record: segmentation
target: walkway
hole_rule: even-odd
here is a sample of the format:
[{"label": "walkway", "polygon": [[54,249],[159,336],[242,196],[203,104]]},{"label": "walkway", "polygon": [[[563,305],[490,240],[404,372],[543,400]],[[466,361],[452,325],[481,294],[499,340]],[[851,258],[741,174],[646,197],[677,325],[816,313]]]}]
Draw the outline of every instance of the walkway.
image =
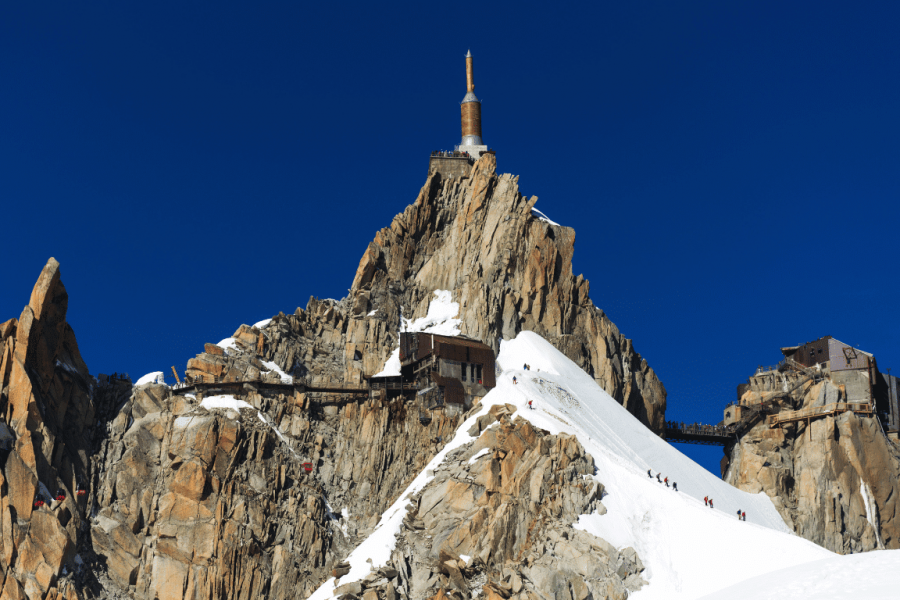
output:
[{"label": "walkway", "polygon": [[786,423],[813,419],[845,412],[852,412],[869,416],[873,414],[872,406],[868,403],[832,403],[832,404],[792,411],[783,412],[769,416],[767,422],[770,428],[774,428],[779,427]]},{"label": "walkway", "polygon": [[723,426],[706,425],[697,423],[691,424],[670,421],[666,422],[665,439],[670,442],[689,443],[695,444],[724,446],[736,440],[731,428]]}]

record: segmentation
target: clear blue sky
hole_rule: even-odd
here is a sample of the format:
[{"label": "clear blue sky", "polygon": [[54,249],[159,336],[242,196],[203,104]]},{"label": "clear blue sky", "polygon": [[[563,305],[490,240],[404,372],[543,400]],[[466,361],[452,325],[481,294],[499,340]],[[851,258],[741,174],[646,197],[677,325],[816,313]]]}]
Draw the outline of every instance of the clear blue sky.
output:
[{"label": "clear blue sky", "polygon": [[[9,3],[0,10],[0,213],[3,271],[0,280],[0,321],[18,316],[47,257],[58,258],[70,296],[69,318],[91,372],[127,371],[133,376],[178,365],[244,324],[305,305],[310,296],[341,298],[347,293],[359,259],[375,232],[414,199],[425,178],[429,150],[451,148],[460,138],[458,103],[465,92],[464,54],[472,49],[486,142],[498,151],[499,170],[519,174],[522,193],[539,196],[538,209],[577,231],[575,269],[591,280],[592,297],[657,371],[669,393],[669,418],[713,422],[755,366],[779,360],[778,347],[830,335],[876,354],[880,367],[900,369],[898,241],[900,186],[900,2],[774,2],[754,1],[572,3],[227,3]],[[717,473],[720,448],[684,448]]]}]

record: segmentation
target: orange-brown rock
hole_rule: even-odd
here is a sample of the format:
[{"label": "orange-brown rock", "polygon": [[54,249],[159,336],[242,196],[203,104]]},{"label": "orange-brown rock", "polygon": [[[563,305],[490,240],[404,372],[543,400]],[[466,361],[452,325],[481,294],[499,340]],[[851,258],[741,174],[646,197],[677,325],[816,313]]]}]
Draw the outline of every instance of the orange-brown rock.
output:
[{"label": "orange-brown rock", "polygon": [[[799,535],[837,553],[854,553],[882,548],[900,548],[900,448],[886,437],[875,417],[847,412],[770,429],[764,419],[743,435],[738,443],[727,449],[723,465],[723,478],[740,489],[753,493],[766,492],[787,523]],[[794,407],[808,408],[845,400],[845,391],[828,379],[814,383],[790,372],[769,377],[762,375],[753,377],[741,400],[742,404],[751,406],[796,383],[798,387],[782,401],[786,411]],[[871,502],[867,510],[867,495]]]},{"label": "orange-brown rock", "polygon": [[365,376],[379,372],[396,345],[399,309],[408,317],[424,317],[435,290],[449,290],[460,305],[461,333],[498,349],[500,339],[510,339],[523,330],[532,330],[549,340],[593,377],[597,383],[655,432],[663,431],[666,391],[651,368],[590,298],[588,281],[572,272],[575,230],[553,224],[531,210],[538,198],[522,196],[516,176],[496,174],[495,155],[485,155],[476,163],[468,177],[444,179],[439,173],[430,174],[418,197],[386,227],[377,232],[361,258],[349,295],[340,301],[311,298],[306,307],[290,315],[278,314],[262,329],[243,324],[233,335],[235,345],[222,356],[217,349],[189,360],[187,375],[206,381],[252,380],[267,369],[258,360],[275,362],[285,373],[310,380],[361,382]]},{"label": "orange-brown rock", "polygon": [[[7,572],[3,587],[4,597],[55,598],[61,588],[69,590],[67,581],[59,588],[56,583],[73,556],[78,537],[83,534],[81,510],[74,499],[76,480],[87,480],[89,469],[88,458],[92,451],[91,432],[95,416],[92,392],[94,382],[80,356],[73,332],[65,320],[68,296],[60,278],[59,264],[52,257],[42,271],[20,318],[0,324],[0,384],[3,419],[15,433],[16,441],[5,462],[3,477],[5,485],[0,485],[0,538],[5,563],[16,568]],[[65,490],[66,499],[55,502],[45,490]],[[45,505],[35,510],[35,500],[42,500]]]}]

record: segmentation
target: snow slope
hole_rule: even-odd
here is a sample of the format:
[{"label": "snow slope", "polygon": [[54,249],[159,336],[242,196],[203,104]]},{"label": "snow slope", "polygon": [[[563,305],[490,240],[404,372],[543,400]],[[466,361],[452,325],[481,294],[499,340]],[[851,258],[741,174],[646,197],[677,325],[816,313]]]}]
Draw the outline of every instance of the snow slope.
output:
[{"label": "snow slope", "polygon": [[[565,432],[575,434],[595,460],[597,471],[596,478],[607,487],[603,502],[608,510],[607,515],[583,515],[576,526],[600,537],[620,548],[634,546],[648,570],[643,575],[651,584],[631,596],[640,600],[694,598],[751,576],[835,555],[791,533],[765,494],[749,494],[726,484],[651,432],[604,391],[591,378],[543,338],[531,332],[522,332],[514,341],[502,342],[498,361],[504,370],[497,387],[484,399],[490,403],[507,402],[520,406],[519,414],[552,433]],[[658,483],[655,478],[657,470],[679,486],[678,493]],[[738,521],[735,513],[739,508],[747,513],[747,522]],[[714,498],[715,510],[704,506],[705,495]],[[529,412],[526,401],[532,400],[535,410]],[[647,469],[652,469],[654,478],[647,478]],[[528,371],[521,370],[525,362],[532,368]]]},{"label": "snow slope", "polygon": [[869,600],[894,600],[900,596],[900,550],[885,550],[845,556],[838,556],[785,569],[752,578],[704,597],[702,600],[844,600],[854,598]]},{"label": "snow slope", "polygon": [[152,372],[143,376],[136,381],[133,385],[138,386],[150,383],[159,384],[165,384],[164,376],[162,372]]},{"label": "snow slope", "polygon": [[[363,578],[371,568],[384,565],[389,556],[409,498],[431,480],[427,473],[441,462],[448,451],[474,439],[466,433],[476,418],[495,404],[514,404],[519,408],[515,414],[554,434],[562,432],[576,435],[594,459],[598,470],[595,476],[607,488],[603,500],[607,515],[582,515],[574,526],[603,538],[620,549],[633,546],[646,566],[644,577],[650,584],[630,597],[639,600],[698,598],[747,578],[836,556],[823,548],[791,534],[765,494],[752,495],[727,485],[652,433],[604,391],[591,378],[544,339],[531,332],[522,332],[514,341],[502,342],[498,362],[504,371],[493,390],[482,400],[481,409],[460,426],[453,441],[435,458],[383,516],[374,533],[350,554],[351,572],[340,580],[343,584]],[[646,469],[660,470],[672,481],[678,482],[679,493],[647,477]],[[333,578],[316,591],[310,600],[325,600],[333,595]],[[739,507],[747,514],[747,522],[738,521],[735,513]],[[704,506],[703,496],[712,496],[716,509]],[[532,401],[534,410],[528,410],[528,400]],[[526,362],[532,370],[521,369]]]}]

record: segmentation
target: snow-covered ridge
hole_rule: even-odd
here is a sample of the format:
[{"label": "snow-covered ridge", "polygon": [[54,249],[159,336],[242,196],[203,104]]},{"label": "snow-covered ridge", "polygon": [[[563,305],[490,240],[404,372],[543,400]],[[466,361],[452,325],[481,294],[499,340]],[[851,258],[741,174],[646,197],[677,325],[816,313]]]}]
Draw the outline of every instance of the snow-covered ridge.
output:
[{"label": "snow-covered ridge", "polygon": [[[544,339],[531,332],[522,332],[514,341],[502,342],[498,363],[504,369],[495,387],[483,400],[479,411],[460,426],[453,441],[418,475],[411,486],[383,516],[374,533],[350,554],[351,572],[341,578],[341,584],[363,579],[371,569],[385,565],[389,558],[410,497],[425,487],[448,452],[474,440],[466,433],[476,418],[496,404],[515,404],[517,416],[552,434],[574,434],[595,460],[597,471],[593,477],[605,485],[607,514],[582,515],[573,526],[604,539],[620,549],[635,547],[646,568],[643,576],[650,583],[630,597],[639,600],[657,599],[676,600],[697,598],[747,578],[836,555],[791,533],[766,495],[744,493],[717,478],[650,431],[604,391],[591,378]],[[324,600],[333,596],[334,580],[330,579],[311,596],[312,600]],[[678,483],[678,493],[647,476],[648,468]],[[747,513],[747,522],[738,521],[735,512],[739,508]],[[704,505],[704,495],[715,499],[715,510]],[[526,362],[532,369],[521,370]]]},{"label": "snow-covered ridge", "polygon": [[136,386],[153,383],[156,384],[161,384],[165,385],[164,374],[158,371],[149,373],[139,378],[133,385]]},{"label": "snow-covered ridge", "polygon": [[539,220],[543,221],[551,225],[560,226],[560,224],[553,221],[548,217],[541,211],[533,207],[531,210],[533,216],[535,216]]}]

